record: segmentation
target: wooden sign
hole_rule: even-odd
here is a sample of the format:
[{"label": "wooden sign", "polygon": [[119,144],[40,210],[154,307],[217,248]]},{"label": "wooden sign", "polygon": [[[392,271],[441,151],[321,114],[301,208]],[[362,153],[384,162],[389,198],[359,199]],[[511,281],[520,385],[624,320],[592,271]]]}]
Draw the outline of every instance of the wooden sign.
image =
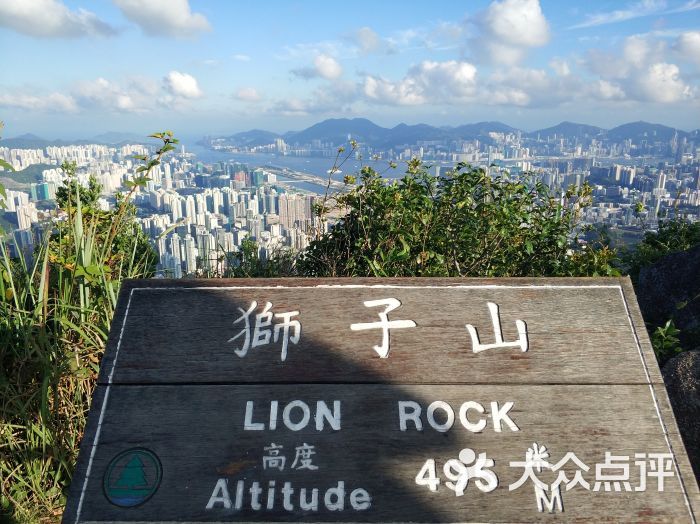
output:
[{"label": "wooden sign", "polygon": [[696,522],[700,498],[629,279],[347,279],[335,280],[283,280],[129,281],[122,288],[63,523],[291,521],[330,522]]}]

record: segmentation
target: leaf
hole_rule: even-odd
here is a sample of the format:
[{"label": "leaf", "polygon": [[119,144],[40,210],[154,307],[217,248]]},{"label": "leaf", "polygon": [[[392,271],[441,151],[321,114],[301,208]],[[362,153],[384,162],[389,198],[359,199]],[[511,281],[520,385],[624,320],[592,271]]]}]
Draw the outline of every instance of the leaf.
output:
[{"label": "leaf", "polygon": [[74,376],[78,378],[85,379],[87,379],[91,377],[92,373],[90,369],[88,368],[83,367],[78,369],[74,372]]},{"label": "leaf", "polygon": [[16,171],[14,167],[10,164],[4,160],[0,159],[0,167],[10,171]]},{"label": "leaf", "polygon": [[404,256],[408,255],[410,252],[410,247],[408,243],[404,238],[403,236],[400,236],[399,239],[403,247],[403,249],[399,254],[399,255]]}]

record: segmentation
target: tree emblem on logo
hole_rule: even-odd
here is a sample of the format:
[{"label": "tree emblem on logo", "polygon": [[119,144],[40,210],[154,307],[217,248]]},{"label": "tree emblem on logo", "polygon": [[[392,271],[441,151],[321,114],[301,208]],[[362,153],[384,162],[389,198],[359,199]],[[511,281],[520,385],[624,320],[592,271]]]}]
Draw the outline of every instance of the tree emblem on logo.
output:
[{"label": "tree emblem on logo", "polygon": [[162,474],[162,470],[160,462],[156,455],[149,450],[141,448],[133,448],[118,454],[109,464],[104,477],[103,484],[105,496],[112,504],[122,507],[134,507],[144,503],[154,495],[160,485]]}]

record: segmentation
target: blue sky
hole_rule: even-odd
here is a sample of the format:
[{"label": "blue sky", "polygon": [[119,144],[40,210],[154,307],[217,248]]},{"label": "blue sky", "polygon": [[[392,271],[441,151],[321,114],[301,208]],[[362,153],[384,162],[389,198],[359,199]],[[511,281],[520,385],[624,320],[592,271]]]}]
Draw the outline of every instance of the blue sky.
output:
[{"label": "blue sky", "polygon": [[3,72],[0,78],[0,119],[6,121],[5,137],[30,132],[50,138],[89,137],[107,131],[149,132],[168,127],[183,136],[229,133],[255,128],[283,131],[300,129],[329,117],[366,117],[385,127],[403,122],[451,125],[495,119],[529,130],[571,120],[607,127],[642,119],[690,130],[700,127],[700,0],[664,0],[573,2],[527,0],[399,2],[380,1],[327,2],[153,0],[0,0],[0,44]]}]

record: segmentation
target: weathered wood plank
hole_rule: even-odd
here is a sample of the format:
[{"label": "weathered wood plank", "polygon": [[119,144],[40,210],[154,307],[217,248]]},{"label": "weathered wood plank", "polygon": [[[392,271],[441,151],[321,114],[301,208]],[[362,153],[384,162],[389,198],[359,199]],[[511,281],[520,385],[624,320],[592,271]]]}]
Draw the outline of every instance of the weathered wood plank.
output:
[{"label": "weathered wood plank", "polygon": [[[507,487],[519,479],[523,469],[510,467],[509,461],[522,461],[533,442],[547,446],[555,463],[570,451],[592,469],[583,475],[593,485],[596,463],[603,463],[605,452],[631,457],[632,486],[640,484],[634,461],[634,453],[669,453],[648,386],[517,386],[367,385],[357,384],[350,387],[341,385],[277,386],[112,386],[108,406],[110,416],[105,418],[87,486],[81,521],[283,521],[482,522],[585,521],[638,522],[693,522],[678,475],[666,479],[664,492],[657,491],[656,479],[649,478],[646,492],[588,491],[579,486],[563,493],[564,513],[538,513],[532,483],[510,492]],[[120,508],[109,503],[104,494],[104,476],[110,461],[124,450],[146,447],[162,462],[162,483],[149,501],[135,508]],[[458,497],[445,484],[442,466],[467,446],[494,459],[499,485],[494,492],[482,493],[471,481],[464,496]],[[469,431],[458,422],[446,433],[432,430],[425,415],[428,405],[437,400],[445,401],[458,413],[460,404],[471,400],[485,406],[487,427],[477,434]],[[255,480],[267,488],[273,479],[278,489],[272,510],[252,510],[248,491],[241,509],[225,509],[222,502],[206,509],[219,478],[226,478],[233,498],[238,480],[244,480],[247,491]],[[343,480],[347,492],[344,511],[328,511],[323,504],[315,511],[285,510],[280,489],[289,481],[297,494],[300,487],[326,489],[336,485]],[[284,406],[294,400],[302,400],[314,410],[318,400],[341,401],[339,431],[327,425],[319,432],[313,422],[295,432],[285,426],[282,418]],[[414,401],[422,406],[423,431],[417,431],[409,420],[406,431],[401,431],[398,401]],[[250,422],[268,425],[270,400],[279,401],[279,423],[275,430],[244,431],[247,401],[255,402]],[[414,481],[425,460],[435,458],[442,481],[435,493]],[[305,443],[316,447],[312,460],[319,470],[290,469],[295,447]],[[263,469],[264,446],[281,445],[287,461],[283,470]],[[507,414],[519,429],[513,432],[504,421],[501,432],[495,432],[491,401],[503,406],[508,401],[515,403]],[[347,497],[353,489],[364,488],[373,500],[366,510],[353,510]],[[698,503],[697,487],[687,485],[694,504]],[[295,410],[290,422],[298,422],[301,410]],[[471,410],[468,419],[478,421],[478,412]],[[576,470],[565,468],[570,478]],[[441,411],[436,423],[444,422]],[[542,480],[554,480],[543,473]]]},{"label": "weathered wood plank", "polygon": [[[351,287],[304,287],[306,280],[286,280],[287,289],[258,280],[256,288],[229,281],[229,287],[198,289],[189,287],[131,288],[129,308],[120,342],[105,360],[99,383],[109,383],[114,354],[120,360],[111,383],[370,382],[402,381],[412,383],[646,383],[647,379],[617,279],[608,279],[591,285],[608,287],[562,287],[547,280],[537,285],[474,287],[470,280],[451,280],[449,285],[402,281],[401,288]],[[290,343],[286,360],[282,362],[279,342],[251,348],[243,359],[234,354],[244,337],[228,342],[241,331],[242,322],[233,323],[255,301],[259,304],[254,313],[261,313],[266,302],[272,303],[272,312],[298,311],[303,333],[298,344]],[[383,307],[364,307],[364,301],[390,298],[397,298],[402,305],[388,315],[390,320],[414,320],[416,328],[390,330],[390,356],[382,360],[372,348],[382,342],[382,330],[351,331],[350,324],[378,322]],[[495,341],[488,301],[499,305],[503,338],[507,341],[517,340],[516,318],[527,324],[529,347],[527,353],[514,348],[489,350],[475,355],[466,324],[474,325],[483,344]]]},{"label": "weathered wood plank", "polygon": [[[129,281],[123,287],[112,328],[64,522],[188,522],[302,521],[325,522],[560,522],[697,522],[700,494],[685,453],[629,279],[276,279],[272,280]],[[510,467],[510,461],[524,461],[526,450],[536,442],[547,447],[554,463],[570,451],[591,468],[583,476],[594,486],[597,465],[605,460],[605,452],[630,457],[631,487],[640,484],[638,461],[649,460],[648,453],[668,454],[669,473],[663,493],[650,477],[647,491],[589,491],[579,486],[563,493],[564,513],[538,512],[533,485],[509,491],[523,470]],[[471,479],[464,497],[447,488],[442,467],[467,447],[494,459],[499,487],[484,494]],[[256,336],[252,325],[268,300],[271,314],[298,311],[303,331],[297,343],[290,339],[284,361],[280,341],[264,340],[265,324]],[[364,301],[398,299],[401,306],[388,313],[388,320],[413,320],[415,327],[391,328],[389,358],[381,358],[382,329],[352,330],[351,324],[376,322],[386,305],[367,307]],[[233,320],[256,300],[248,336],[264,342],[240,358],[244,334]],[[429,457],[435,459],[441,481],[435,493],[415,482],[416,475]],[[287,462],[283,471],[262,467],[265,446],[282,445]],[[292,469],[296,446],[315,445],[312,461],[318,470]],[[521,344],[473,353],[474,343],[498,344],[497,325],[505,342],[522,341],[521,334],[527,331],[527,352]],[[324,492],[342,481],[345,492],[343,512],[324,501]],[[403,404],[406,431],[401,430],[398,401],[420,404],[422,432],[411,427],[410,411],[416,404]],[[300,509],[299,489],[320,489],[318,509]],[[437,401],[432,425],[444,430],[445,409],[454,411],[455,422],[448,432],[435,431],[427,417],[428,406]],[[310,424],[295,426],[303,414],[301,403],[283,413],[295,399],[309,407]],[[255,481],[262,491],[259,510],[252,501]],[[277,402],[276,428],[270,430],[271,402]],[[475,406],[483,406],[485,428],[465,427],[482,420]],[[229,489],[232,507],[226,509],[221,489]],[[313,416],[317,408],[324,414],[320,431]],[[487,302],[498,304],[501,314],[494,319]],[[466,324],[475,325],[480,340],[473,341]],[[242,484],[241,508],[235,508],[239,480]],[[276,484],[267,509],[270,481]],[[565,467],[569,479],[576,470]]]}]

